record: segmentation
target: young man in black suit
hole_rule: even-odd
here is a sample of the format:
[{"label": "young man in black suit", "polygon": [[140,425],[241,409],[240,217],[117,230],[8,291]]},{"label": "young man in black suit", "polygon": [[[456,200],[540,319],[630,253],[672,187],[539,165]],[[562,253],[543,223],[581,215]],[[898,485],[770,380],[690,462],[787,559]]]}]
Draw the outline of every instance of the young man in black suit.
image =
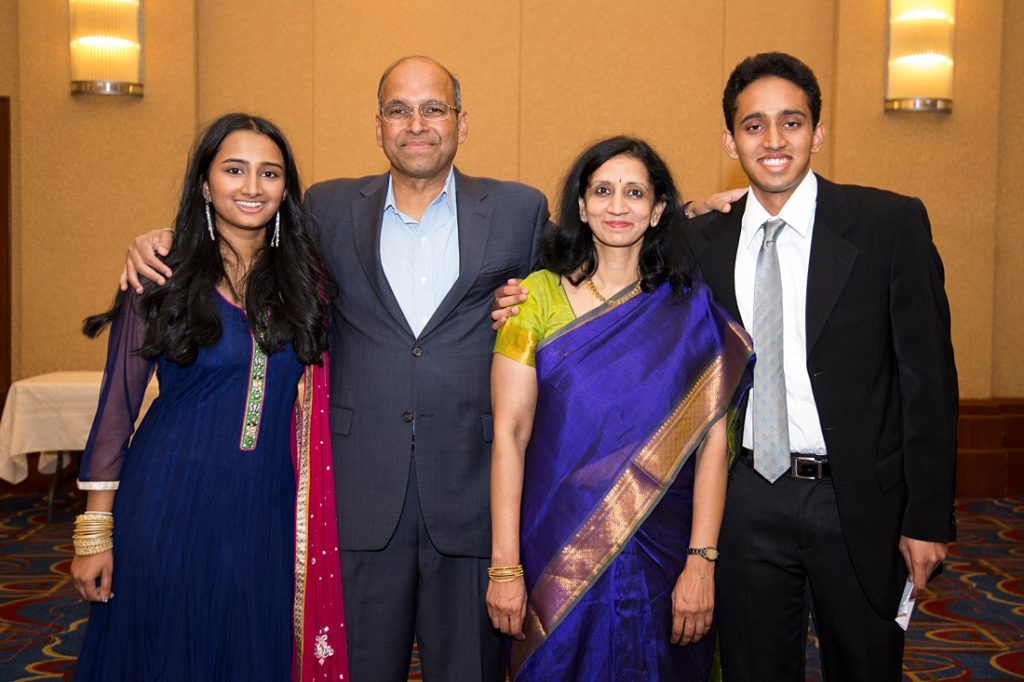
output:
[{"label": "young man in black suit", "polygon": [[723,98],[726,129],[721,136],[727,155],[739,161],[750,181],[750,190],[725,213],[708,213],[690,226],[699,266],[719,302],[751,332],[759,363],[737,446],[742,445],[730,475],[717,576],[718,619],[724,677],[731,682],[803,681],[808,612],[812,611],[827,680],[900,680],[904,633],[893,620],[908,576],[918,592],[941,563],[955,534],[954,499],[958,391],[941,260],[932,242],[927,214],[921,201],[877,189],[835,184],[811,172],[810,159],[824,141],[820,90],[812,70],[792,56],[770,52],[743,60],[730,75]]}]

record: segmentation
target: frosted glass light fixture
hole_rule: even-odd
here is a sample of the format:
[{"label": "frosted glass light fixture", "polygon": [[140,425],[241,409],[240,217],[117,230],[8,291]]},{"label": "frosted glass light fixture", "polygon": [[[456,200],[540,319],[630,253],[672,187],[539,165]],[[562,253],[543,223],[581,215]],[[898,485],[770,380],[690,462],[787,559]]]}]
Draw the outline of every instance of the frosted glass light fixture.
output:
[{"label": "frosted glass light fixture", "polygon": [[69,0],[71,93],[143,96],[142,0]]},{"label": "frosted glass light fixture", "polygon": [[885,111],[952,111],[953,98],[955,0],[889,0],[887,72]]}]

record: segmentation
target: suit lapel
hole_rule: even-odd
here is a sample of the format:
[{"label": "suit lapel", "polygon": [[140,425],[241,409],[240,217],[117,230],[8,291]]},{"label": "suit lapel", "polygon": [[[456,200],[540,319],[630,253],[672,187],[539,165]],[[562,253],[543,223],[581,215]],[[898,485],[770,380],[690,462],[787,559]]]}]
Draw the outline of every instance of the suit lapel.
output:
[{"label": "suit lapel", "polygon": [[838,186],[818,176],[817,202],[808,272],[806,307],[806,342],[809,355],[837,301],[846,284],[858,254],[856,247],[849,243],[843,236],[854,224],[853,216],[842,192]]},{"label": "suit lapel", "polygon": [[429,333],[448,316],[469,291],[478,278],[483,262],[485,250],[491,225],[492,207],[484,201],[487,191],[475,180],[462,174],[456,168],[455,175],[458,227],[459,255],[459,275],[422,331],[421,337]]},{"label": "suit lapel", "polygon": [[352,213],[355,248],[357,257],[363,268],[370,286],[376,296],[386,310],[411,336],[412,331],[384,273],[380,255],[380,240],[383,212],[388,186],[388,174],[372,178],[361,190],[361,195],[352,205]]},{"label": "suit lapel", "polygon": [[735,262],[746,196],[733,204],[729,213],[716,215],[702,231],[708,243],[699,257],[700,267],[705,280],[711,288],[718,303],[736,320],[742,323],[735,292]]}]

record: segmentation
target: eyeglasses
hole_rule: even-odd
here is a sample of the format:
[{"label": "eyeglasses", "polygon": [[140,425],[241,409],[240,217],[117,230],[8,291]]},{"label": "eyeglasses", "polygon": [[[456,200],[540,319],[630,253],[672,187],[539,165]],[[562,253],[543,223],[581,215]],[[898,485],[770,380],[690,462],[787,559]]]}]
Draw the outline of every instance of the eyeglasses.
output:
[{"label": "eyeglasses", "polygon": [[420,116],[425,120],[436,121],[447,119],[451,112],[459,113],[460,109],[443,102],[431,101],[415,105],[400,103],[389,104],[381,108],[379,112],[383,120],[389,123],[405,122],[411,119],[414,113],[418,111]]}]

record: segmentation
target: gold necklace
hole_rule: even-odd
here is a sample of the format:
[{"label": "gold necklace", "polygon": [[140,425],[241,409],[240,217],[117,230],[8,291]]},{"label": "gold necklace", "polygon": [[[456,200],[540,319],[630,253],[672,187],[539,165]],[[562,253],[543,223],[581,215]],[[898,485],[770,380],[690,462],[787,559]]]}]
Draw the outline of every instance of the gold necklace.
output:
[{"label": "gold necklace", "polygon": [[637,280],[634,286],[622,297],[614,300],[610,300],[601,294],[596,287],[591,276],[585,280],[589,290],[593,296],[603,303],[611,307],[619,305],[638,295],[641,290],[641,280]]}]

